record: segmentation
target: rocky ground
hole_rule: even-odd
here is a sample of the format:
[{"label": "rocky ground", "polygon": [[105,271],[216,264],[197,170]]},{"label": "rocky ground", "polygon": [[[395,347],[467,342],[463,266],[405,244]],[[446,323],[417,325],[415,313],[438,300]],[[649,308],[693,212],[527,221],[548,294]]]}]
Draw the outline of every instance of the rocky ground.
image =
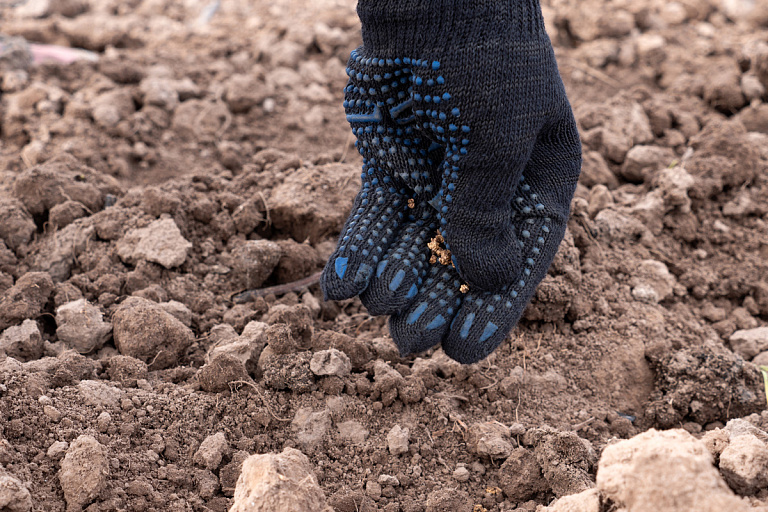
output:
[{"label": "rocky ground", "polygon": [[[0,1],[0,33],[38,43],[84,48],[92,59],[34,64],[6,46],[0,70],[0,511],[86,510],[419,512],[768,510],[768,414],[761,367],[768,361],[768,6],[747,0],[544,0],[548,26],[582,134],[585,159],[566,240],[519,327],[494,355],[473,366],[459,366],[438,350],[401,359],[388,336],[385,319],[369,316],[358,300],[325,304],[315,281],[357,191],[360,164],[340,106],[346,58],[360,40],[353,0],[270,2],[180,0]],[[241,291],[266,288],[266,292],[242,298]]]}]

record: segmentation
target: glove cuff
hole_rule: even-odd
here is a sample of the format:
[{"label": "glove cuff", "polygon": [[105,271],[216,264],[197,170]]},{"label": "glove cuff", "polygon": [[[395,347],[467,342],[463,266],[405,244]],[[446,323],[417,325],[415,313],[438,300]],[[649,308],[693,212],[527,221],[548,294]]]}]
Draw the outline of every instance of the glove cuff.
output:
[{"label": "glove cuff", "polygon": [[362,26],[363,45],[368,56],[386,58],[406,57],[450,51],[457,46],[488,38],[504,37],[513,40],[529,40],[546,34],[539,0],[359,0],[357,10]]}]

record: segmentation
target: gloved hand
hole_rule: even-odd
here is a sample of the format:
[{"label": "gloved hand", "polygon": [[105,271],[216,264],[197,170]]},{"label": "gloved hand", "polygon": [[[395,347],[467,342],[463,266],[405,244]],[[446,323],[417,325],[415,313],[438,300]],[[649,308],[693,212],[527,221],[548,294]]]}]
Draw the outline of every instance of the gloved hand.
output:
[{"label": "gloved hand", "polygon": [[[447,354],[461,362],[473,363],[493,351],[518,321],[537,284],[544,277],[562,239],[581,163],[581,149],[576,126],[544,27],[538,0],[488,2],[483,0],[359,0],[365,52],[401,61],[411,76],[410,99],[418,134],[439,146],[444,153],[439,172],[442,181],[437,195],[431,202],[438,212],[439,226],[453,265],[433,264],[412,269],[418,289],[397,287],[387,295],[365,292],[360,297],[373,313],[391,313],[390,333],[403,354],[420,351],[442,342]],[[416,256],[407,259],[422,262],[431,255],[421,236],[398,240],[404,252]],[[386,288],[384,274],[371,278],[371,290]],[[387,269],[387,257],[377,264]],[[462,290],[463,283],[469,284],[469,291]]]}]

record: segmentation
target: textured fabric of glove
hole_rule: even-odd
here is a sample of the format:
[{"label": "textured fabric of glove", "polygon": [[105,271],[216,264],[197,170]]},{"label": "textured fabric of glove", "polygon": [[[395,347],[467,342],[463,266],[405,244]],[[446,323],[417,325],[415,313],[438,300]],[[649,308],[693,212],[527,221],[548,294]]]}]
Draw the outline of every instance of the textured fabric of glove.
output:
[{"label": "textured fabric of glove", "polygon": [[364,48],[352,52],[347,68],[349,80],[345,90],[344,106],[352,131],[357,136],[356,147],[363,158],[362,187],[355,200],[353,209],[342,230],[336,250],[329,259],[321,280],[326,299],[340,300],[352,297],[364,291],[375,272],[377,283],[369,291],[383,307],[383,311],[372,310],[374,314],[391,313],[404,306],[415,296],[427,259],[421,250],[417,255],[405,249],[409,246],[426,246],[425,238],[437,226],[437,213],[427,202],[437,194],[440,182],[438,167],[443,158],[443,149],[428,139],[416,126],[416,118],[412,110],[410,70],[400,60],[371,58],[364,54]]},{"label": "textured fabric of glove", "polygon": [[[437,213],[436,222],[452,255],[452,265],[422,264],[430,255],[423,238],[430,238],[431,219],[416,227],[406,219],[400,223],[394,237],[409,263],[422,262],[416,266],[393,266],[411,279],[409,288],[398,286],[388,294],[371,293],[395,284],[397,274],[369,275],[370,289],[360,296],[370,311],[393,313],[389,329],[402,354],[417,352],[441,342],[448,355],[467,364],[490,354],[513,328],[552,261],[563,235],[581,163],[581,148],[574,119],[557,68],[552,46],[545,32],[540,8],[537,0],[359,0],[358,10],[363,26],[364,52],[375,61],[399,65],[408,77],[407,93],[415,134],[431,155],[442,154],[436,172],[430,164],[420,170],[439,175],[437,195],[429,201]],[[376,265],[385,271],[391,262],[385,255]],[[414,234],[406,240],[397,236],[409,230]],[[420,216],[425,198],[419,199],[417,210]],[[469,284],[469,292],[461,293],[463,283]]]}]

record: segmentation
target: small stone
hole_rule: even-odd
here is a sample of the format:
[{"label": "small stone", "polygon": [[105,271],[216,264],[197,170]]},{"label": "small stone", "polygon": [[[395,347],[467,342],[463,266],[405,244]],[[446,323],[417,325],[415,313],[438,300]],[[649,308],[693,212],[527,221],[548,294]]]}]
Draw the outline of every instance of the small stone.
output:
[{"label": "small stone", "polygon": [[344,378],[349,375],[351,371],[351,363],[349,357],[344,353],[338,350],[331,348],[331,349],[319,351],[315,353],[310,361],[310,369],[315,375],[322,376],[327,376],[332,375]]},{"label": "small stone", "polygon": [[758,77],[752,74],[744,74],[741,78],[740,84],[742,92],[749,102],[761,98],[765,95],[766,89],[760,81]]},{"label": "small stone", "polygon": [[111,324],[103,320],[103,316],[99,308],[92,305],[85,299],[81,299],[61,305],[56,311],[57,335],[59,340],[80,353],[85,354],[95,351],[102,347],[111,336],[112,328]]},{"label": "small stone", "polygon": [[717,307],[710,303],[706,303],[701,310],[701,315],[706,319],[711,322],[718,322],[724,320],[728,314],[724,308]]},{"label": "small stone", "polygon": [[139,89],[143,96],[145,105],[151,105],[159,107],[169,111],[173,110],[179,102],[179,95],[173,86],[173,81],[165,78],[151,76],[143,79],[139,85]]},{"label": "small stone", "polygon": [[493,459],[506,459],[512,452],[514,446],[509,434],[509,429],[503,424],[496,422],[486,422],[471,425],[468,433],[467,446],[470,451],[482,457]]},{"label": "small stone", "polygon": [[676,282],[675,278],[669,271],[666,265],[660,261],[652,260],[643,260],[637,268],[633,276],[632,281],[634,287],[632,291],[633,297],[640,301],[654,304],[664,300],[672,296]]},{"label": "small stone", "polygon": [[182,265],[187,257],[188,251],[192,248],[192,244],[183,237],[178,227],[172,218],[166,217],[156,220],[145,227],[128,231],[122,239],[117,242],[116,249],[119,257],[126,263],[133,265],[142,260],[150,261],[159,264],[168,269]]},{"label": "small stone", "polygon": [[744,435],[753,435],[768,445],[768,433],[757,427],[745,419],[741,418],[736,418],[728,421],[723,430],[727,433],[729,440]]},{"label": "small stone", "polygon": [[735,198],[727,202],[722,208],[723,215],[728,217],[741,218],[751,215],[755,213],[760,213],[761,208],[760,205],[753,200],[748,191],[744,190],[739,193]]},{"label": "small stone", "polygon": [[187,306],[180,302],[172,300],[158,303],[159,307],[183,323],[186,327],[191,327],[193,314],[191,310]]},{"label": "small stone", "polygon": [[462,466],[454,470],[453,474],[453,478],[459,482],[467,482],[470,477],[470,472],[466,467]]},{"label": "small stone", "polygon": [[94,437],[87,435],[81,435],[71,444],[61,464],[59,479],[68,510],[80,510],[99,496],[107,484],[109,472],[109,462],[106,449]]},{"label": "small stone", "polygon": [[229,446],[224,432],[220,432],[209,436],[203,441],[193,457],[193,462],[197,465],[212,471],[218,469],[224,456],[229,453]]},{"label": "small stone", "polygon": [[409,446],[409,428],[404,429],[398,425],[394,425],[387,435],[388,449],[392,455],[400,455],[408,452]]},{"label": "small stone", "polygon": [[525,434],[526,430],[525,426],[523,424],[515,422],[515,423],[510,424],[509,428],[509,432],[511,436],[521,436]]},{"label": "small stone", "polygon": [[675,158],[675,152],[669,148],[665,148],[656,146],[647,146],[639,145],[631,148],[627,153],[625,162],[621,169],[621,175],[626,179],[633,182],[643,182],[647,173],[652,172],[667,167]]},{"label": "small stone", "polygon": [[[248,373],[254,373],[260,355],[267,341],[266,332],[268,325],[262,322],[256,321],[251,321],[244,328],[242,333],[239,337],[233,329],[231,335],[215,340],[207,355],[207,361],[212,361],[217,357],[223,354],[227,354],[240,360]],[[211,336],[214,330],[212,328]]]},{"label": "small stone", "polygon": [[292,448],[287,448],[280,454],[270,453],[250,456],[243,463],[240,476],[237,481],[234,497],[234,503],[229,512],[327,512],[325,495],[319,485],[308,458],[302,452]]},{"label": "small stone", "polygon": [[7,355],[23,362],[39,359],[42,355],[43,351],[43,340],[36,321],[28,319],[23,321],[21,325],[8,328],[0,334],[0,351],[4,351]]}]

